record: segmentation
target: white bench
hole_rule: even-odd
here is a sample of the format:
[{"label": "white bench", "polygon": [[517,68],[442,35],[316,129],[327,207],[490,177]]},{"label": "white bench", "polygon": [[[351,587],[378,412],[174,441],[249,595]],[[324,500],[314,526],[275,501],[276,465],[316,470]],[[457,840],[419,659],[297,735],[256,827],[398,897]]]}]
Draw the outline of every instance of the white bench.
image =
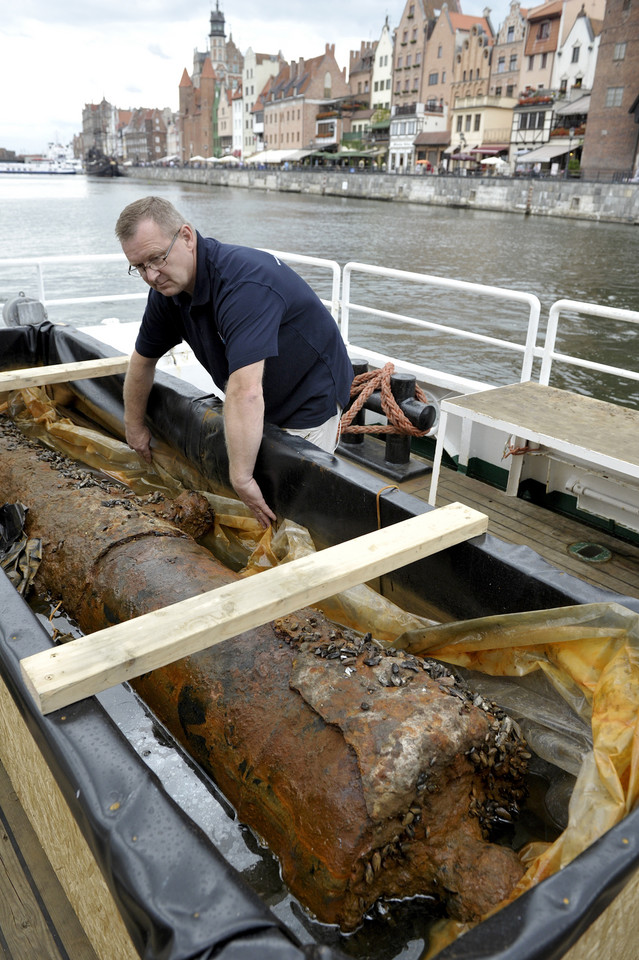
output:
[{"label": "white bench", "polygon": [[[486,390],[442,401],[429,498],[429,503],[435,505],[437,490],[449,416],[459,416],[462,420],[459,466],[467,466],[473,423],[482,424],[516,437],[515,445],[522,445],[524,441],[533,442],[564,455],[624,476],[639,479],[639,411],[547,386],[536,382],[529,381]],[[506,493],[517,495],[522,466],[523,456],[511,456]]]}]

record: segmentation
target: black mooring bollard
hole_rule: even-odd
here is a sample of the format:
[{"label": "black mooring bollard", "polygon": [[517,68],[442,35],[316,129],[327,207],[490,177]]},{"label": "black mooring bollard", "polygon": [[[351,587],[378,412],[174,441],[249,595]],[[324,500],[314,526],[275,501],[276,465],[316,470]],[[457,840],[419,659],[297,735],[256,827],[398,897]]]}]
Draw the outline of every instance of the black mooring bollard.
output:
[{"label": "black mooring bollard", "polygon": [[[410,435],[387,434],[386,438],[385,451],[385,461],[396,464],[405,464],[409,462],[410,458],[411,439]],[[399,406],[402,401],[414,397],[416,378],[408,374],[392,374],[390,378],[391,391],[396,402]]]}]

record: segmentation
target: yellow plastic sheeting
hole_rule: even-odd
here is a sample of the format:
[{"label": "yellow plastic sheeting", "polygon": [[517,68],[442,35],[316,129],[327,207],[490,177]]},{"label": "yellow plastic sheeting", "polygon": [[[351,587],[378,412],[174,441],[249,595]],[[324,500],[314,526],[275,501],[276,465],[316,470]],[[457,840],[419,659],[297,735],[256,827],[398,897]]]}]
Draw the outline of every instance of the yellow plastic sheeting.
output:
[{"label": "yellow plastic sheeting", "polygon": [[[427,630],[407,632],[395,644],[415,654],[432,657],[456,666],[494,676],[523,677],[542,670],[559,695],[577,715],[590,722],[593,748],[586,752],[578,774],[569,807],[567,827],[553,844],[534,843],[520,851],[527,870],[507,903],[569,863],[619,821],[635,806],[639,793],[639,616],[618,603],[596,603],[440,625]],[[432,956],[469,927],[445,922],[434,936],[428,956]]]},{"label": "yellow plastic sheeting", "polygon": [[[139,497],[157,491],[171,498],[177,497],[184,489],[197,490],[207,498],[215,514],[214,527],[198,541],[233,570],[249,575],[316,551],[308,530],[286,519],[265,531],[246,505],[239,501],[203,489],[207,482],[168,446],[154,440],[152,464],[148,464],[122,441],[87,423],[79,423],[61,415],[55,403],[43,388],[35,387],[13,392],[9,396],[7,411],[28,437],[35,438],[127,486]],[[426,627],[433,622],[408,613],[363,584],[327,599],[317,606],[326,616],[350,628],[369,630],[382,642],[391,642],[403,631]]]}]

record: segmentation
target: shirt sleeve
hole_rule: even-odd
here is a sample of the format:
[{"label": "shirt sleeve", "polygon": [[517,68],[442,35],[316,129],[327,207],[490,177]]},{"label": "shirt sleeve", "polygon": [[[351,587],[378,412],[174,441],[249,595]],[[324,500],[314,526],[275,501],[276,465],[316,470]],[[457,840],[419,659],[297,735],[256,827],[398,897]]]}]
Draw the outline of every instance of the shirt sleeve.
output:
[{"label": "shirt sleeve", "polygon": [[136,351],[143,357],[156,359],[160,357],[183,340],[182,323],[179,310],[171,300],[159,294],[155,290],[150,290],[145,310],[135,344]]}]

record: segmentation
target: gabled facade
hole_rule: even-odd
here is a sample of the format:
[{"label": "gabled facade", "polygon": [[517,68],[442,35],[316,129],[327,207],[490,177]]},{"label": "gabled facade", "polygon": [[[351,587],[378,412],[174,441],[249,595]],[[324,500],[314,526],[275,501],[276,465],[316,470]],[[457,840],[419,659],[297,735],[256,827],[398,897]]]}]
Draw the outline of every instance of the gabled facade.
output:
[{"label": "gabled facade", "polygon": [[560,37],[564,4],[561,0],[554,0],[530,11],[528,15],[528,26],[521,77],[522,87],[534,89],[551,89],[556,55],[560,45]]},{"label": "gabled facade", "polygon": [[116,156],[118,139],[117,133],[118,119],[118,109],[104,99],[99,104],[89,103],[85,104],[82,113],[82,129],[83,149],[84,155],[90,148],[95,148],[106,156]]},{"label": "gabled facade", "polygon": [[603,21],[591,19],[582,9],[557,52],[552,76],[551,87],[562,95],[572,96],[572,92],[580,89],[591,90],[593,83]]},{"label": "gabled facade", "polygon": [[160,109],[138,108],[133,111],[129,122],[123,132],[124,147],[128,159],[135,163],[146,164],[152,163],[167,155],[167,128],[164,113]]},{"label": "gabled facade", "polygon": [[488,91],[491,68],[491,49],[493,42],[492,31],[488,22],[484,19],[483,23],[474,23],[467,34],[458,45],[454,59],[453,78],[450,91],[453,108],[457,99],[484,97]]},{"label": "gabled facade", "polygon": [[[325,149],[340,143],[344,127],[343,118],[332,108],[335,101],[342,98],[351,100],[350,90],[346,80],[346,69],[340,70],[335,59],[334,45],[326,44],[324,55],[308,60],[300,59],[284,66],[276,77],[269,81],[260,98],[264,108],[264,146],[268,149]],[[350,121],[347,125],[350,132]]]},{"label": "gabled facade", "polygon": [[361,41],[360,51],[350,51],[349,58],[349,81],[350,92],[358,99],[370,106],[372,91],[372,81],[377,43]]},{"label": "gabled facade", "polygon": [[373,111],[390,111],[392,91],[393,61],[393,52],[394,46],[393,35],[389,26],[388,18],[387,16],[376,48],[372,74],[371,105]]},{"label": "gabled facade", "polygon": [[268,80],[278,74],[285,62],[281,52],[274,54],[255,53],[252,48],[248,48],[244,60],[242,87],[243,96],[242,105],[242,134],[241,155],[244,159],[263,148],[263,109],[255,110],[258,99]]},{"label": "gabled facade", "polygon": [[[469,16],[450,10],[448,4],[444,2],[439,16],[434,24],[426,50],[424,64],[424,102],[428,105],[452,108],[454,104],[452,86],[456,76],[456,58],[462,51],[464,42],[468,37],[473,27],[480,27],[483,36],[492,38],[492,29],[486,17]],[[460,89],[459,95],[473,95],[472,84],[468,91],[464,88]],[[463,75],[463,67],[460,72],[460,79]]]},{"label": "gabled facade", "polygon": [[[399,107],[413,103],[425,101],[424,61],[428,41],[436,20],[436,4],[429,0],[407,0],[398,26],[395,31],[393,77],[392,86],[392,105]],[[456,10],[458,0],[452,0]]]},{"label": "gabled facade", "polygon": [[518,0],[513,0],[507,16],[498,31],[492,51],[490,79],[488,93],[493,96],[517,97],[520,91],[520,73],[522,65],[527,22]]}]

